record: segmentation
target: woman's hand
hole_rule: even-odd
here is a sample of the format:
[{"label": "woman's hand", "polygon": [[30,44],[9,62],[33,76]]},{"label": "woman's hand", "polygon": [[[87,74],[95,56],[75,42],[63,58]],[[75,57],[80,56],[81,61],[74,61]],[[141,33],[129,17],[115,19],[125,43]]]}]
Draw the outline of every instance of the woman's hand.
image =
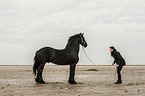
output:
[{"label": "woman's hand", "polygon": [[119,67],[119,65],[116,65],[116,67]]}]

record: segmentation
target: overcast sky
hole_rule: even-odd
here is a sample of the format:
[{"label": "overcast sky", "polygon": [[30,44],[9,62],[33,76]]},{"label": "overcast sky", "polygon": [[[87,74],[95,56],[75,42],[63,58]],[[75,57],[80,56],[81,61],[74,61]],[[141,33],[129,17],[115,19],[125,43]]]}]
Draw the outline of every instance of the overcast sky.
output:
[{"label": "overcast sky", "polygon": [[[98,65],[112,64],[113,59],[110,55],[109,50],[109,46],[114,45],[117,49],[127,61],[127,64],[145,64],[145,0],[0,0],[0,65],[10,65],[14,64],[15,65],[21,64],[32,65],[33,63],[33,58],[37,50],[45,46],[51,46],[60,49],[64,48],[67,43],[68,37],[72,35],[80,32],[84,32],[86,40],[88,43],[88,47],[85,49],[90,58]],[[82,50],[80,50],[80,62],[77,64],[91,64],[85,56]]]}]

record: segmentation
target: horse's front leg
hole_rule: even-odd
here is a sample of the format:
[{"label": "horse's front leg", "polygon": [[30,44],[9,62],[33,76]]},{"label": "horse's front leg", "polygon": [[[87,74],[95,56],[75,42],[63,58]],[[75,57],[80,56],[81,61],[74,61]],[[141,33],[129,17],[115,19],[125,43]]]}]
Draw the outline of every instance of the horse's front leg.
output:
[{"label": "horse's front leg", "polygon": [[68,82],[71,84],[77,84],[77,83],[74,78],[75,74],[75,72],[76,64],[70,64],[70,74]]}]

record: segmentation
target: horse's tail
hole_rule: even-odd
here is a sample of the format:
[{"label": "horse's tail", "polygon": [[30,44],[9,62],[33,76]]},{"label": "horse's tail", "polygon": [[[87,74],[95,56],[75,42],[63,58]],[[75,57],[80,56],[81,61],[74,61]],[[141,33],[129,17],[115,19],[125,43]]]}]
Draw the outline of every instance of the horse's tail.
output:
[{"label": "horse's tail", "polygon": [[37,71],[40,64],[39,61],[37,54],[36,52],[34,59],[33,72],[36,77],[36,71]]}]

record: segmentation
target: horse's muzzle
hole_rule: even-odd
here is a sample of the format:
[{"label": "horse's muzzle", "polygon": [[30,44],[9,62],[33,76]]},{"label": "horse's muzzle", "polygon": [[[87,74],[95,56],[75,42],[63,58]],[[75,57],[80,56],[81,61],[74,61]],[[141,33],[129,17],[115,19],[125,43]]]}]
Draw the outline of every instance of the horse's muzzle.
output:
[{"label": "horse's muzzle", "polygon": [[82,45],[86,48],[88,45],[89,44],[85,43]]}]

